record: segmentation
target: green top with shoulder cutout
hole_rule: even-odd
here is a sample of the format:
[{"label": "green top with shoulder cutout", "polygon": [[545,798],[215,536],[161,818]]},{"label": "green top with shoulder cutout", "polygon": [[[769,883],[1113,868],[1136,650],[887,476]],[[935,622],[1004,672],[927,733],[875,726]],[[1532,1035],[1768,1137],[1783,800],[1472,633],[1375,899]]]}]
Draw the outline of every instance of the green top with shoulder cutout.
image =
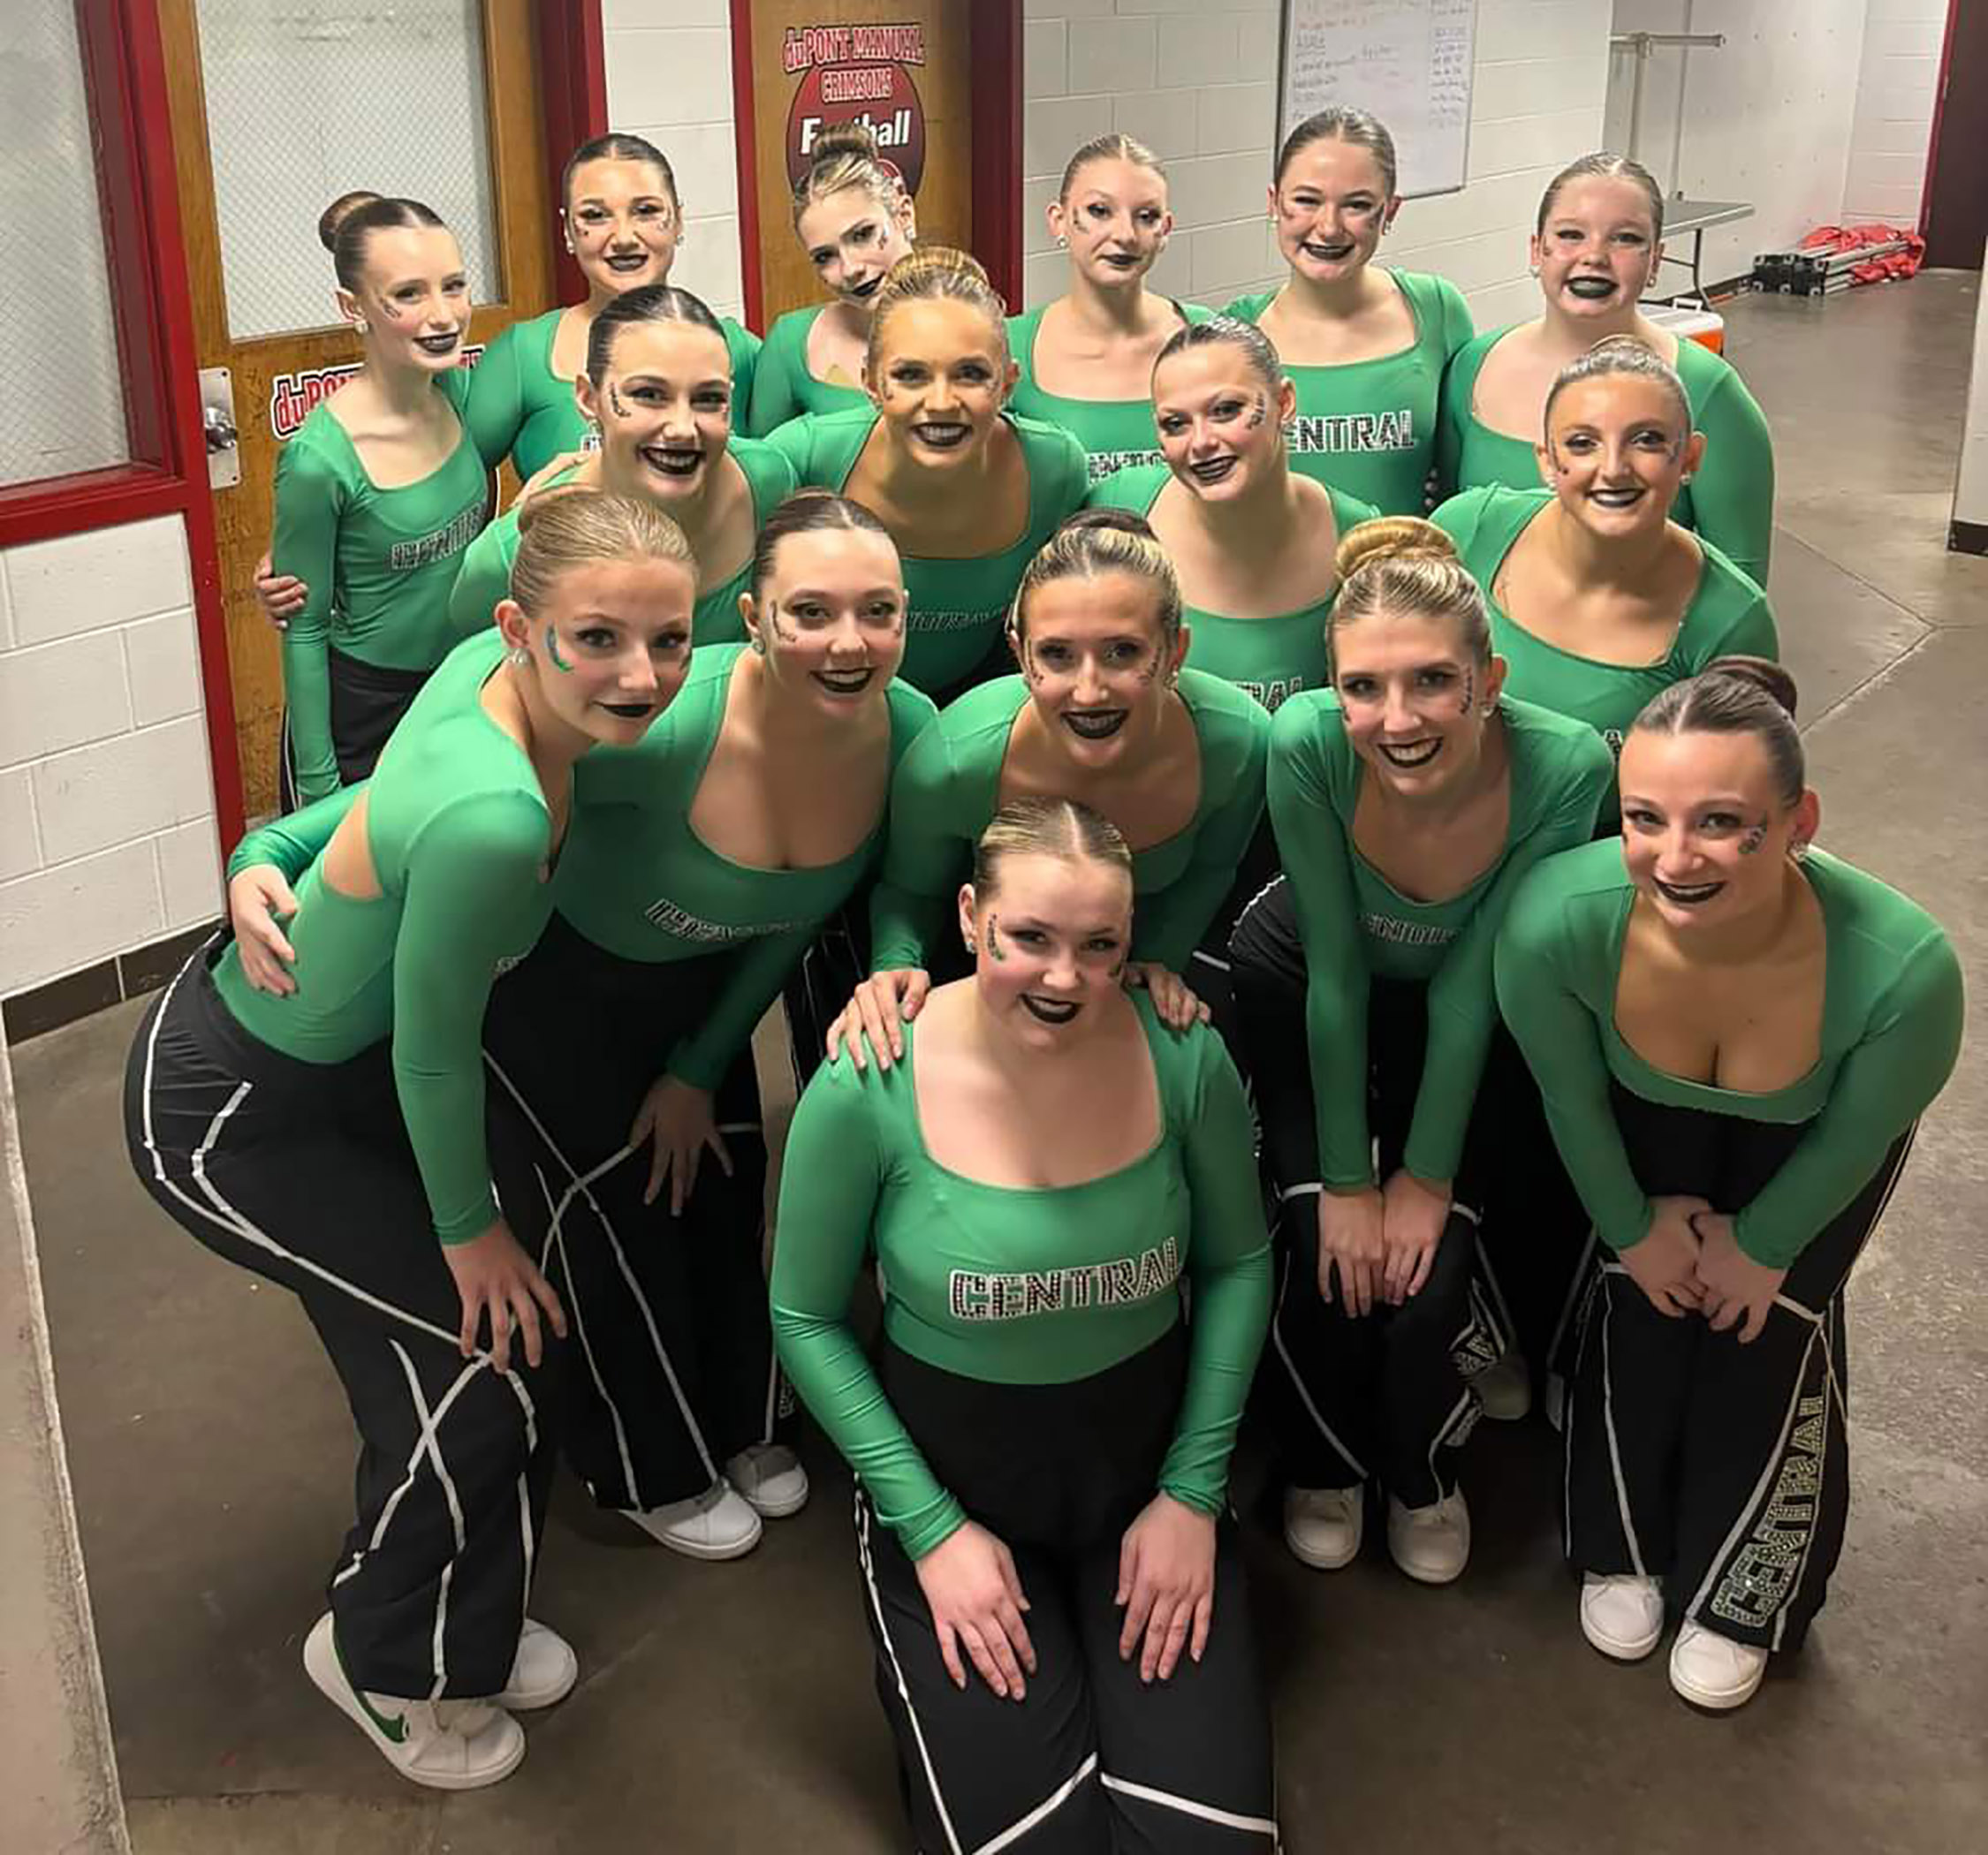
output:
[{"label": "green top with shoulder cutout", "polygon": [[[335,791],[340,782],[331,734],[329,651],[331,647],[368,664],[402,670],[427,670],[440,662],[461,635],[451,627],[448,599],[460,556],[487,521],[488,475],[466,426],[445,462],[416,482],[389,489],[376,488],[345,428],[326,400],[315,406],[277,456],[271,570],[302,579],[307,588],[305,606],[290,619],[279,645],[292,751],[300,796],[309,801]],[[462,420],[470,373],[458,367],[437,375],[432,384]]]},{"label": "green top with shoulder cutout", "polygon": [[[1261,617],[1238,618],[1184,604],[1183,619],[1190,632],[1187,664],[1235,684],[1272,713],[1290,696],[1303,689],[1327,687],[1331,682],[1327,628],[1335,594],[1292,612]],[[1125,508],[1146,517],[1172,473],[1164,463],[1125,469],[1092,486],[1086,505]],[[1338,534],[1343,536],[1352,526],[1379,515],[1380,511],[1326,485]]]},{"label": "green top with shoulder cutout", "polygon": [[1602,1239],[1620,1253],[1648,1234],[1651,1208],[1630,1167],[1610,1105],[1610,1079],[1648,1102],[1759,1122],[1810,1124],[1773,1178],[1735,1216],[1735,1239],[1746,1255],[1771,1268],[1786,1268],[1871,1178],[1886,1151],[1940,1092],[1958,1059],[1965,1009],[1961,968],[1944,930],[1922,907],[1878,879],[1817,849],[1799,866],[1823,912],[1826,952],[1819,1056],[1813,1068],[1786,1089],[1742,1094],[1658,1071],[1633,1050],[1615,1028],[1615,1003],[1635,892],[1617,841],[1609,838],[1552,859],[1530,873],[1514,898],[1496,948],[1498,999],[1539,1084],[1558,1148]]},{"label": "green top with shoulder cutout", "polygon": [[1613,772],[1612,756],[1588,725],[1501,695],[1497,708],[1506,735],[1510,784],[1506,841],[1500,855],[1457,895],[1438,902],[1415,901],[1398,891],[1354,847],[1354,818],[1364,767],[1352,743],[1336,692],[1308,692],[1284,703],[1272,723],[1268,774],[1269,806],[1302,940],[1307,975],[1306,1024],[1318,1127],[1321,1183],[1333,1190],[1357,1188],[1374,1180],[1366,1105],[1368,989],[1370,973],[1428,985],[1428,1041],[1403,1164],[1415,1177],[1454,1178],[1496,1018],[1491,973],[1495,935],[1517,882],[1535,863],[1590,837]]},{"label": "green top with shoulder cutout", "polygon": [[1618,754],[1624,736],[1643,707],[1667,685],[1699,672],[1719,656],[1742,653],[1778,660],[1778,632],[1765,594],[1710,540],[1697,537],[1703,558],[1699,579],[1668,650],[1654,663],[1620,665],[1578,655],[1529,632],[1497,604],[1491,591],[1505,560],[1526,527],[1554,500],[1552,492],[1483,485],[1448,499],[1430,518],[1455,541],[1460,559],[1484,592],[1496,651],[1507,663],[1505,693],[1590,723]]},{"label": "green top with shoulder cutout", "polygon": [[[1297,418],[1286,432],[1293,468],[1390,513],[1421,515],[1429,505],[1428,482],[1436,463],[1438,403],[1445,367],[1474,332],[1470,313],[1460,291],[1445,277],[1408,271],[1385,270],[1400,290],[1415,323],[1411,344],[1393,353],[1336,366],[1284,365],[1297,391]],[[1274,291],[1236,299],[1223,313],[1257,323],[1279,292]]]},{"label": "green top with shoulder cutout", "polygon": [[[1079,398],[1050,393],[1036,384],[1033,351],[1046,305],[1007,319],[1010,352],[1021,372],[1008,405],[1017,413],[1062,427],[1075,437],[1087,454],[1089,481],[1095,485],[1118,470],[1161,462],[1150,397],[1124,400]],[[1213,311],[1201,305],[1172,300],[1172,308],[1184,325],[1201,324],[1213,318]]]},{"label": "green top with shoulder cutout", "polygon": [[494,628],[460,643],[424,685],[384,749],[371,779],[248,837],[231,860],[231,873],[256,861],[284,863],[285,840],[322,846],[361,790],[368,794],[367,840],[380,895],[357,900],[330,887],[315,856],[293,881],[300,908],[286,929],[295,951],[296,993],[281,998],[249,987],[232,942],[214,967],[216,990],[242,1028],[271,1048],[306,1063],[338,1064],[390,1036],[398,1096],[439,1238],[445,1245],[474,1238],[497,1219],[485,1144],[482,1020],[493,980],[535,945],[552,907],[545,868],[550,848],[550,817],[529,757],[482,708],[482,688],[502,661],[503,643]]},{"label": "green top with shoulder cutout", "polygon": [[[768,869],[740,865],[707,846],[690,823],[695,795],[722,731],[734,670],[747,647],[734,644],[697,650],[687,682],[664,716],[635,746],[598,747],[579,764],[573,819],[552,886],[558,912],[590,943],[624,959],[659,964],[732,949],[734,955],[701,1024],[669,1056],[669,1071],[698,1086],[714,1089],[823,921],[848,897],[879,856],[886,829],[884,809],[860,845],[837,862],[809,868]],[[937,711],[927,697],[895,679],[887,688],[892,768]]]},{"label": "green top with shoulder cutout", "polygon": [[[1028,562],[1062,520],[1081,506],[1088,480],[1084,452],[1074,438],[1058,427],[1003,412],[1021,448],[1028,481],[1028,507],[1022,530],[1013,540],[985,554],[960,559],[902,556],[909,602],[907,648],[900,675],[914,686],[938,699],[955,689],[988,662],[1000,639],[1013,596]],[[796,419],[781,427],[768,441],[787,454],[802,485],[841,492],[878,420],[878,411],[866,400],[860,408]]]},{"label": "green top with shoulder cutout", "polygon": [[801,1097],[788,1135],[770,1295],[778,1353],[799,1393],[855,1473],[910,1557],[922,1557],[966,1521],[960,1501],[940,1484],[888,1400],[847,1315],[855,1281],[873,1255],[884,1289],[884,1329],[893,1344],[933,1367],[989,1383],[1064,1383],[1106,1370],[1156,1343],[1182,1318],[1181,1280],[1192,1284],[1191,1352],[1173,1437],[1158,1477],[1159,1490],[1211,1518],[1223,1512],[1234,1437],[1270,1315],[1271,1257],[1254,1167],[1248,1106],[1220,1038],[1203,1025],[1171,1033],[1142,994],[1133,998],[1157,1083],[1161,1132],[1152,1149],[1129,1165],[1071,1187],[1021,1190],[982,1183],[942,1167],[926,1148],[916,1098],[917,1023],[905,1026],[906,1058],[888,1070],[855,1071],[846,1051],[820,1068]]},{"label": "green top with shoulder cutout", "polygon": [[[555,374],[550,357],[563,307],[508,326],[493,339],[473,375],[467,417],[471,433],[487,466],[494,469],[509,456],[520,480],[527,481],[563,452],[597,449],[597,438],[578,410],[572,379]],[[719,317],[732,373],[734,417],[744,430],[744,411],[751,397],[760,338],[730,317]]]},{"label": "green top with shoulder cutout", "polygon": [[[1696,341],[1681,337],[1675,365],[1690,407],[1693,426],[1707,438],[1703,457],[1694,480],[1680,488],[1671,518],[1714,543],[1741,572],[1763,587],[1766,584],[1773,524],[1774,462],[1771,435],[1760,408],[1731,364]],[[1534,443],[1493,430],[1480,421],[1474,410],[1475,386],[1489,352],[1514,330],[1510,327],[1480,335],[1455,355],[1443,389],[1440,476],[1446,495],[1490,483],[1529,490],[1541,486]]]},{"label": "green top with shoulder cutout", "polygon": [[[497,602],[507,595],[520,541],[518,505],[514,504],[485,529],[466,553],[450,602],[451,621],[462,635],[489,623]],[[743,641],[746,633],[738,600],[750,587],[750,554],[730,576],[714,586],[701,587],[693,612],[693,642],[697,646]],[[752,496],[755,531],[796,488],[793,469],[782,454],[757,441],[734,436],[726,448],[745,475]],[[548,488],[567,481],[580,467],[577,464],[553,479]]]},{"label": "green top with shoulder cutout", "polygon": [[[883,874],[870,896],[874,969],[919,967],[943,926],[950,901],[970,867],[973,846],[998,807],[1000,778],[1014,723],[1030,698],[1027,682],[1019,674],[982,685],[947,707],[914,742],[894,778]],[[1136,907],[1132,957],[1182,971],[1228,892],[1262,814],[1270,718],[1255,700],[1219,678],[1183,669],[1178,692],[1192,719],[1200,750],[1200,791],[1193,819],[1165,842],[1133,852]]]}]

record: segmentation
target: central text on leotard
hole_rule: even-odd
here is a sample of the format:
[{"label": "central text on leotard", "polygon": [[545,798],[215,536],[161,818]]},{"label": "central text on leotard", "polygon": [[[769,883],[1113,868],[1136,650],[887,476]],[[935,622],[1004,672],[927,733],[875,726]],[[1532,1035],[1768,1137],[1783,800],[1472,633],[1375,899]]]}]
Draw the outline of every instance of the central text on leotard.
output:
[{"label": "central text on leotard", "polygon": [[1036,1272],[995,1273],[955,1269],[949,1276],[949,1303],[952,1317],[963,1321],[984,1321],[1025,1318],[1041,1314],[1117,1306],[1146,1299],[1172,1289],[1180,1272],[1176,1240],[1170,1238],[1136,1256],[1083,1266]]},{"label": "central text on leotard", "polygon": [[1413,922],[1372,912],[1365,912],[1361,917],[1362,928],[1370,936],[1393,943],[1410,946],[1445,946],[1454,939],[1457,930],[1452,926]]}]

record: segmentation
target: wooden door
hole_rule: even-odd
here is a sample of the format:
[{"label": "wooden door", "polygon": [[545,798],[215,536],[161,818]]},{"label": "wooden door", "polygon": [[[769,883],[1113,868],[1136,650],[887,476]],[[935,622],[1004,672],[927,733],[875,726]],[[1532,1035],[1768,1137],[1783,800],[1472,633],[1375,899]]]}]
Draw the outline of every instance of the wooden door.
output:
[{"label": "wooden door", "polygon": [[828,124],[866,117],[879,138],[880,152],[899,167],[914,196],[920,241],[975,248],[974,150],[976,27],[974,0],[752,0],[749,14],[750,100],[762,314],[766,327],[782,313],[821,300],[820,285],[792,230],[792,193],[814,133]]},{"label": "wooden door", "polygon": [[[343,191],[361,186],[429,201],[459,233],[470,261],[474,305],[466,364],[506,324],[553,306],[552,215],[530,0],[482,0],[475,6],[417,0],[390,9],[308,5],[272,9],[244,0],[159,0],[177,175],[200,367],[228,369],[239,445],[239,483],[212,491],[246,812],[252,817],[274,810],[282,693],[277,636],[254,601],[253,566],[270,539],[276,457],[311,407],[359,366],[356,337],[334,318],[331,261],[315,240],[315,214]],[[407,140],[463,118],[474,148],[479,125],[485,176],[469,174],[472,158],[448,162],[424,181]],[[367,78],[388,64],[432,76],[436,93],[426,96]],[[297,129],[264,133],[263,111],[287,112]],[[489,201],[461,216],[442,202],[453,195]],[[391,34],[419,34],[419,57],[409,62]],[[352,59],[350,83],[327,74],[329,60]]]},{"label": "wooden door", "polygon": [[1922,231],[1928,244],[1924,261],[1929,268],[1982,269],[1988,233],[1988,0],[1953,0],[1931,142]]}]

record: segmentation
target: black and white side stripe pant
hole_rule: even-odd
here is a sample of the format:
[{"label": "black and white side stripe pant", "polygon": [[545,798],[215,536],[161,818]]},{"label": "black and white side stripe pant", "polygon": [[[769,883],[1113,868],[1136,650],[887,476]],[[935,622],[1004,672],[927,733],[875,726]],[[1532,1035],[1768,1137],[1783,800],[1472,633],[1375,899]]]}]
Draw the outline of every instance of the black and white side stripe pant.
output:
[{"label": "black and white side stripe pant", "polygon": [[[1602,1251],[1583,1300],[1566,1430],[1566,1543],[1570,1562],[1582,1571],[1661,1577],[1669,1611],[1739,1641],[1777,1650],[1798,1647],[1822,1604],[1842,1546],[1848,1502],[1845,1284],[1901,1172],[1915,1132],[1908,1129],[1850,1204],[1817,1232],[1791,1268],[1760,1335],[1748,1344],[1696,1316],[1661,1316],[1611,1252]],[[1771,1180],[1808,1130],[1649,1102],[1615,1084],[1612,1102],[1632,1167],[1647,1193],[1702,1195],[1721,1212],[1737,1213]]]},{"label": "black and white side stripe pant", "polygon": [[497,1372],[486,1353],[459,1355],[460,1297],[432,1230],[427,1200],[400,1117],[386,1045],[338,1064],[308,1064],[272,1050],[241,1029],[212,987],[213,944],[198,951],[142,1019],[127,1065],[125,1105],[128,1146],[140,1179],[165,1212],[213,1252],[297,1293],[345,1387],[360,1437],[356,1518],[329,1583],[338,1648],[350,1677],[363,1689],[406,1699],[488,1698],[508,1684],[538,1548],[557,1447],[564,1350],[546,1328],[544,1363]]},{"label": "black and white side stripe pant", "polygon": [[[1231,942],[1234,1049],[1250,1086],[1261,1131],[1265,1188],[1276,1206],[1277,1287],[1271,1326],[1255,1391],[1255,1406],[1271,1427],[1284,1480],[1299,1488],[1349,1488],[1374,1478],[1409,1508],[1429,1505],[1454,1490],[1456,1455],[1481,1413],[1470,1381],[1502,1353],[1507,1338],[1476,1272],[1478,1217],[1470,1157],[1456,1180],[1451,1215],[1424,1286],[1400,1307],[1380,1305],[1362,1317],[1350,1314],[1342,1293],[1327,1305],[1318,1291],[1318,1147],[1305,1011],[1306,972],[1287,883],[1280,876],[1248,905]],[[1370,982],[1368,1115],[1384,1180],[1400,1166],[1423,1067],[1427,989],[1417,984],[1377,977]]]},{"label": "black and white side stripe pant", "polygon": [[1021,1702],[996,1698],[970,1665],[964,1691],[946,1673],[917,1571],[858,1487],[855,1522],[865,1606],[876,1654],[876,1687],[896,1741],[902,1782],[920,1855],[1275,1855],[1279,1847],[1270,1721],[1234,1521],[1218,1526],[1213,1624],[1203,1662],[1182,1659],[1170,1680],[1146,1685],[1117,1650],[1123,1614],[1114,1601],[1122,1533],[1152,1497],[1184,1382],[1187,1333],[1180,1324],[1165,1337],[1113,1367],[1068,1384],[1019,1385],[974,1382],[923,1364],[885,1342],[878,1370],[891,1400],[939,1480],[1011,1550],[1029,1608],[1026,1620],[1038,1663]]},{"label": "black and white side stripe pant", "polygon": [[667,1186],[654,1204],[643,1204],[654,1147],[630,1147],[629,1129],[678,1038],[695,1027],[726,973],[730,954],[667,963],[629,962],[593,945],[556,912],[530,955],[496,985],[484,1024],[494,1174],[505,1218],[563,1298],[573,1348],[563,1448],[603,1508],[651,1510],[708,1490],[739,1450],[791,1435],[796,1407],[774,1360],[763,1254],[767,1155],[751,1050],[743,1050],[716,1094],[715,1115],[734,1169],[729,1178],[708,1150],[681,1216],[671,1215]]}]

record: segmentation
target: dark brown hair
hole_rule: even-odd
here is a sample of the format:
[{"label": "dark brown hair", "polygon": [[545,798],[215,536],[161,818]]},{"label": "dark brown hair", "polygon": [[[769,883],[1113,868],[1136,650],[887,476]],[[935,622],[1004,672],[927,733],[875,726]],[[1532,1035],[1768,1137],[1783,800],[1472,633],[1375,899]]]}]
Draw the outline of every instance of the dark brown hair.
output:
[{"label": "dark brown hair", "polygon": [[895,547],[895,541],[879,519],[862,504],[823,489],[805,489],[784,500],[759,528],[750,564],[749,587],[755,602],[763,599],[765,587],[772,575],[779,543],[793,535],[825,531],[861,532],[880,535]]},{"label": "dark brown hair", "polygon": [[725,344],[725,330],[715,314],[699,297],[678,286],[661,284],[640,286],[613,298],[597,313],[589,329],[586,363],[587,375],[597,386],[603,381],[611,360],[612,350],[621,330],[634,324],[674,322],[686,322],[711,332]]},{"label": "dark brown hair", "polygon": [[1795,723],[1798,690],[1787,669],[1769,659],[1738,654],[1716,659],[1697,675],[1669,685],[1650,700],[1632,725],[1631,733],[1753,733],[1761,739],[1783,804],[1792,806],[1800,799],[1806,787],[1804,752]]},{"label": "dark brown hair", "polygon": [[1289,163],[1306,148],[1323,140],[1339,140],[1363,148],[1372,155],[1382,172],[1385,193],[1392,198],[1397,191],[1398,163],[1393,139],[1385,125],[1370,112],[1345,106],[1332,106],[1309,116],[1289,131],[1278,154],[1273,178],[1280,186]]},{"label": "dark brown hair", "polygon": [[1093,579],[1112,572],[1124,572],[1147,582],[1154,591],[1163,644],[1170,644],[1180,633],[1183,602],[1175,569],[1143,515],[1120,508],[1100,507],[1083,510],[1066,518],[1026,568],[1011,607],[1010,627],[1018,644],[1026,637],[1026,613],[1028,598],[1043,586],[1066,579]]},{"label": "dark brown hair", "polygon": [[573,178],[579,166],[597,160],[627,161],[654,166],[661,172],[672,203],[680,209],[681,205],[672,169],[665,155],[652,143],[640,135],[616,132],[592,138],[575,148],[564,166],[560,185],[560,201],[562,214],[571,211]]},{"label": "dark brown hair", "polygon": [[1180,353],[1204,345],[1229,345],[1241,349],[1255,372],[1273,396],[1281,390],[1286,376],[1280,359],[1271,338],[1255,323],[1219,314],[1202,322],[1186,324],[1169,337],[1156,357],[1153,371],[1155,377],[1161,365]]},{"label": "dark brown hair", "polygon": [[341,287],[356,293],[363,276],[366,246],[373,231],[409,228],[444,228],[445,223],[427,204],[409,199],[385,196],[359,189],[338,197],[322,213],[317,228],[321,241],[332,256],[335,274]]}]

